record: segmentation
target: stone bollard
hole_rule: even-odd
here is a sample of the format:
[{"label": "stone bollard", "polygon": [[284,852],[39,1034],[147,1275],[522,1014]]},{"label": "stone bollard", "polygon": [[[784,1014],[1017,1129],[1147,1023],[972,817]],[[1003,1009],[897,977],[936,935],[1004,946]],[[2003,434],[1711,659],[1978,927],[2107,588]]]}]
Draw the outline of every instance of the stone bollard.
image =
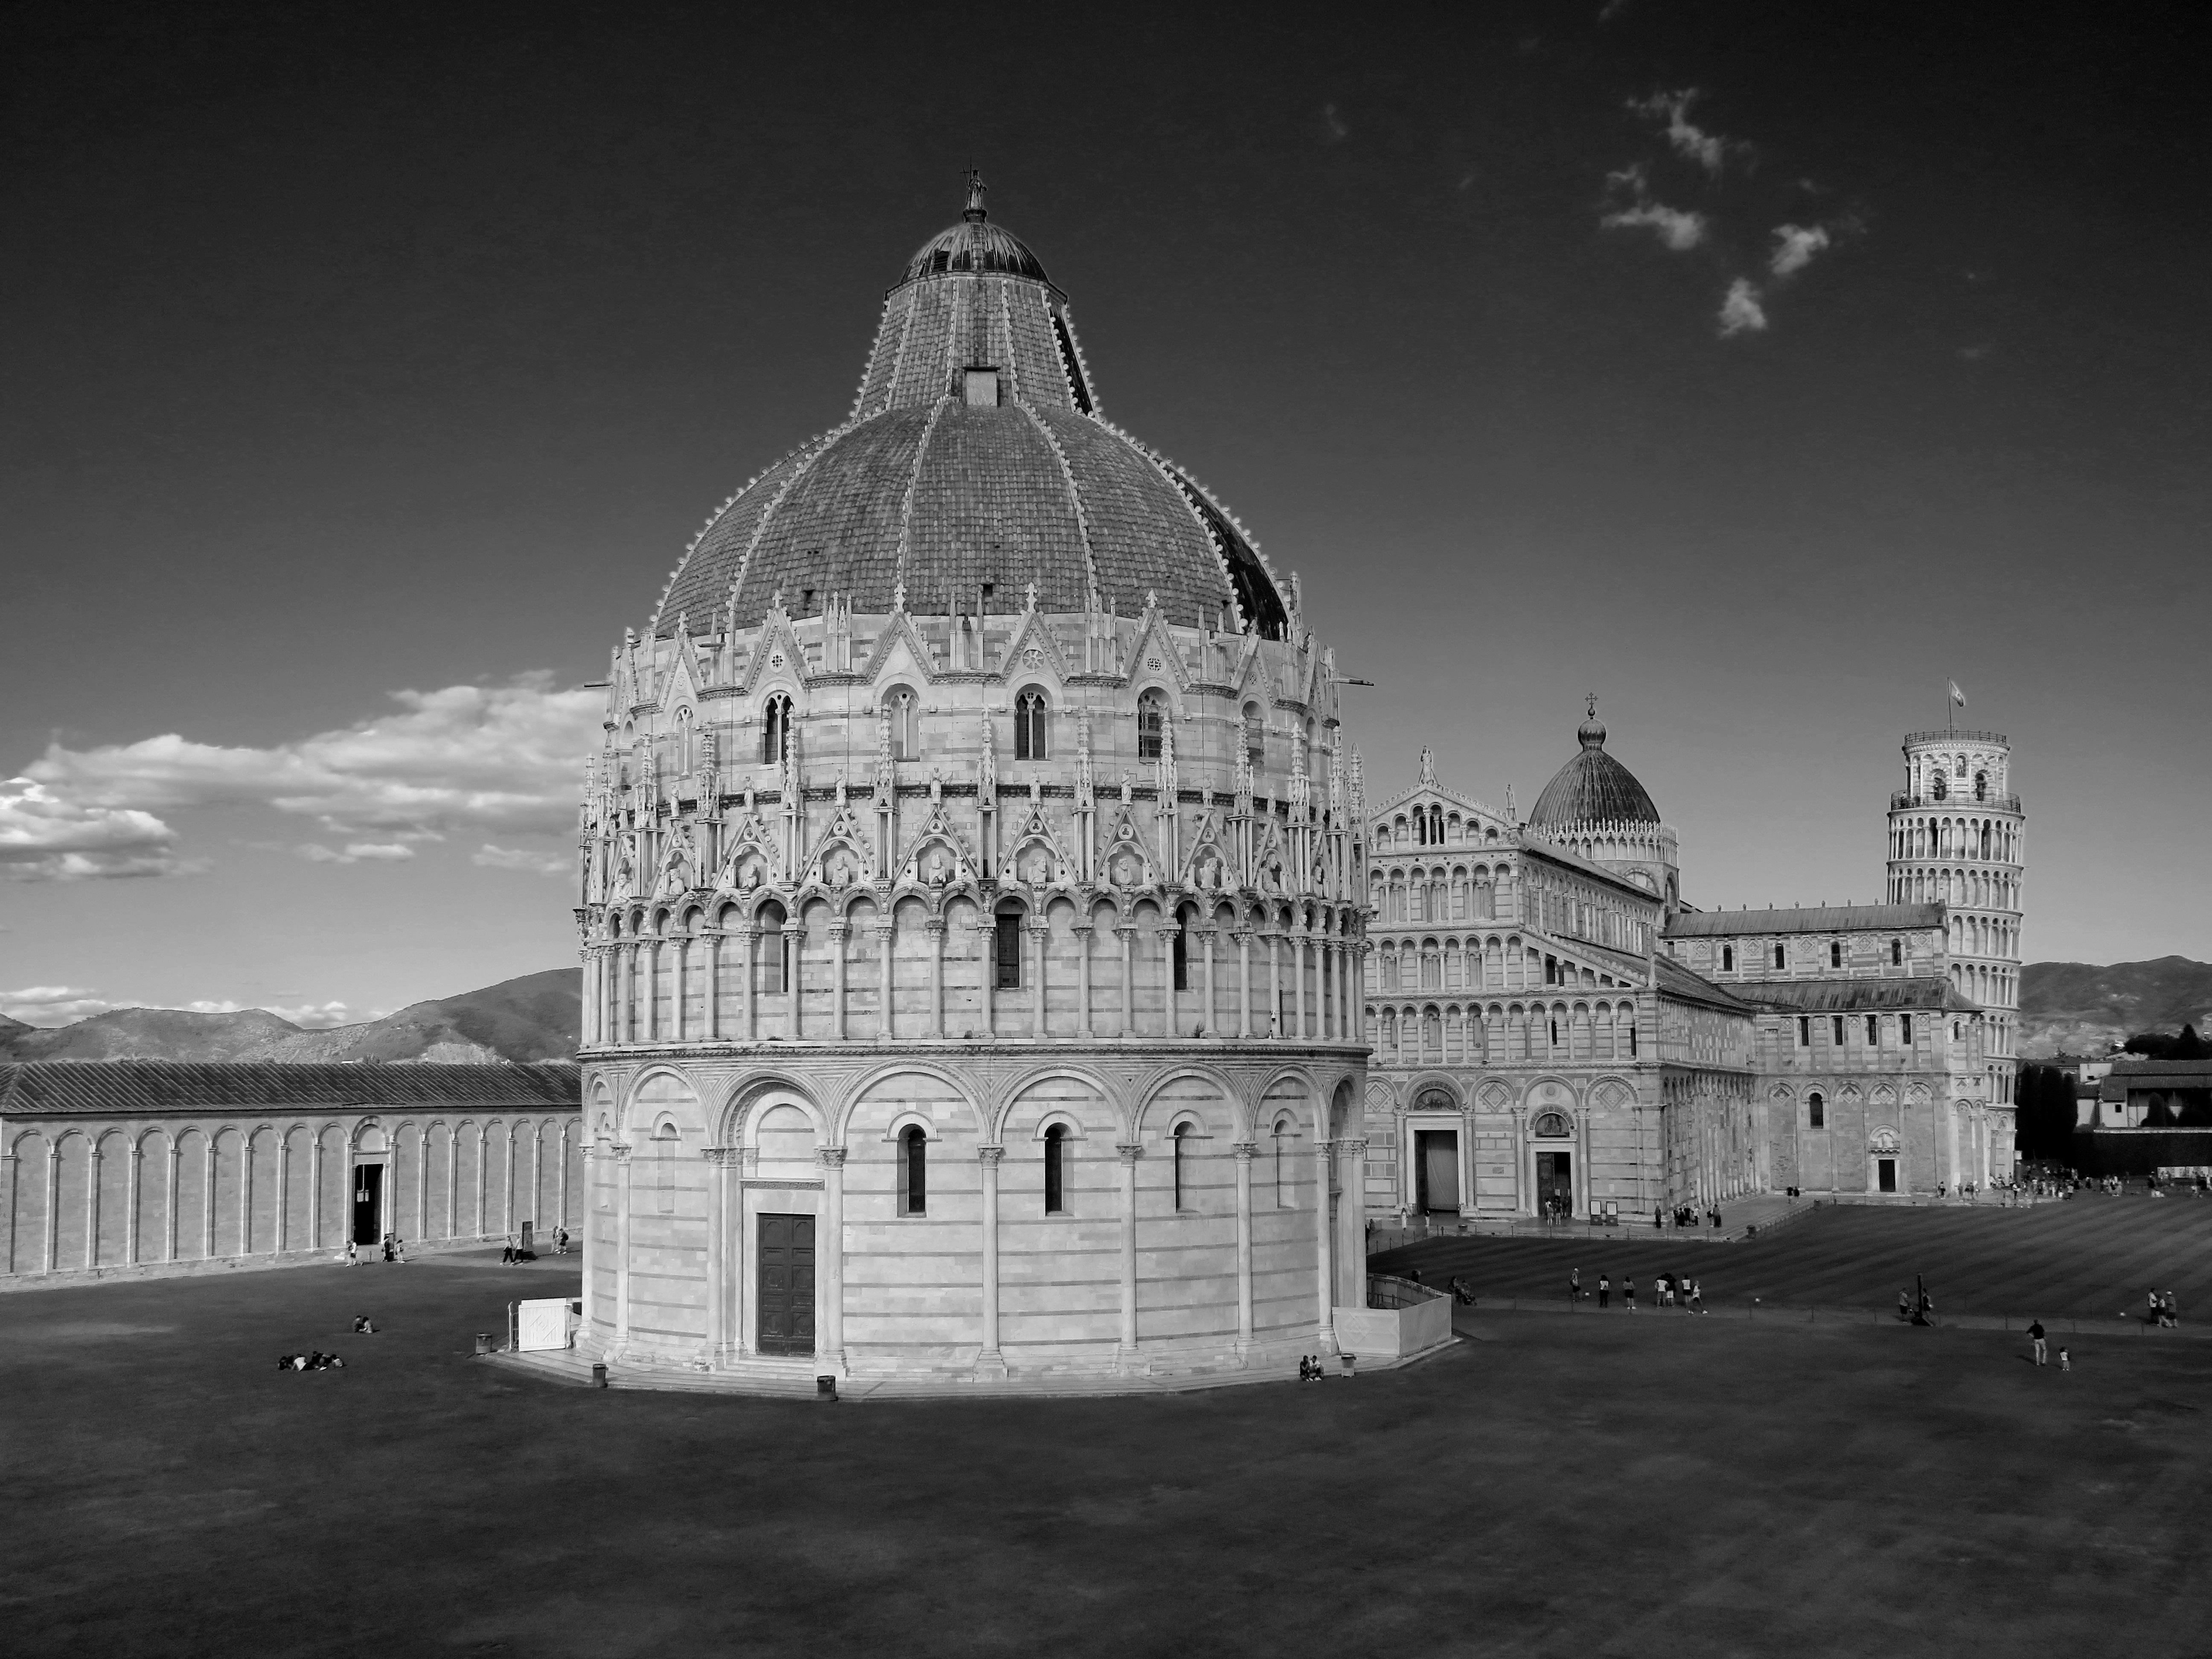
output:
[{"label": "stone bollard", "polygon": [[475,1354],[480,1357],[490,1355],[495,1352],[493,1334],[487,1333],[477,1333],[475,1337]]},{"label": "stone bollard", "polygon": [[594,1363],[591,1368],[591,1386],[597,1389],[605,1389],[608,1385],[607,1366],[603,1363]]},{"label": "stone bollard", "polygon": [[1347,1377],[1356,1376],[1357,1353],[1345,1352],[1340,1355],[1343,1375]]}]

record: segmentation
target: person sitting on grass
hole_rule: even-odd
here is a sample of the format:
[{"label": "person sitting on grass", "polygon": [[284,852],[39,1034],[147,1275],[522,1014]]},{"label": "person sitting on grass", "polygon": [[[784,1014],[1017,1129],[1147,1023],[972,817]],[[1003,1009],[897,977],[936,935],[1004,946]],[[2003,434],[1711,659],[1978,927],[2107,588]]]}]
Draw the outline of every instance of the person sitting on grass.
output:
[{"label": "person sitting on grass", "polygon": [[364,1315],[356,1316],[353,1323],[354,1334],[376,1334],[376,1330],[368,1316]]}]

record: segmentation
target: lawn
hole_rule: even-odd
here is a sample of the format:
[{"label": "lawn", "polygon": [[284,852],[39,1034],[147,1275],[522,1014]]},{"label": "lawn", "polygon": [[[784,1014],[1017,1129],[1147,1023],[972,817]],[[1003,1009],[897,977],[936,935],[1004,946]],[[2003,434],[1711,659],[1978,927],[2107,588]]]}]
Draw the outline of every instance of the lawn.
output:
[{"label": "lawn", "polygon": [[2024,1208],[1827,1206],[1761,1237],[1737,1243],[1669,1243],[1650,1232],[1572,1240],[1469,1237],[1432,1240],[1374,1258],[1376,1268],[1400,1273],[1416,1265],[1431,1284],[1462,1275],[1479,1296],[1565,1297],[1570,1269],[1580,1267],[1584,1285],[1594,1287],[1599,1273],[1633,1276],[1647,1304],[1655,1274],[1674,1270],[1700,1280],[1709,1305],[1748,1306],[1893,1308],[1899,1290],[1923,1274],[1942,1313],[2111,1320],[2142,1314],[2149,1288],[2175,1291],[2185,1321],[2212,1307],[2212,1200],[2096,1196]]},{"label": "lawn", "polygon": [[[467,1357],[510,1296],[562,1291],[559,1273],[422,1263],[94,1285],[0,1296],[9,1499],[0,1527],[0,1611],[9,1654],[1368,1654],[1413,1650],[1585,1656],[2187,1652],[2212,1646],[2201,1495],[2212,1474],[2212,1342],[2136,1336],[2075,1339],[2073,1373],[2032,1368],[2020,1338],[1990,1330],[1477,1313],[1446,1355],[1395,1373],[1137,1399],[838,1403],[576,1389],[535,1382]],[[305,1345],[343,1352],[343,1372],[279,1374],[276,1352]],[[356,1310],[389,1322],[374,1339],[344,1334]],[[1698,1253],[1717,1279],[1732,1246]]]}]

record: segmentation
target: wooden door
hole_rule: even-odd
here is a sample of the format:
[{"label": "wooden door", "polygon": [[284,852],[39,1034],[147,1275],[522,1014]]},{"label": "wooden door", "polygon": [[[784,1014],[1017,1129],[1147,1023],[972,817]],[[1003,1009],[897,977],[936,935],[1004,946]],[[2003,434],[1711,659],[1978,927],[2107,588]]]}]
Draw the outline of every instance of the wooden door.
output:
[{"label": "wooden door", "polygon": [[1460,1208],[1457,1136],[1453,1131],[1417,1131],[1418,1204],[1424,1212],[1456,1213]]},{"label": "wooden door", "polygon": [[765,1213],[758,1216],[757,1351],[763,1354],[811,1355],[815,1352],[814,1218],[811,1215]]},{"label": "wooden door", "polygon": [[1571,1173],[1571,1154],[1565,1152],[1547,1152],[1537,1153],[1537,1188],[1540,1212],[1547,1212],[1554,1201],[1560,1213],[1571,1213],[1573,1207]]}]

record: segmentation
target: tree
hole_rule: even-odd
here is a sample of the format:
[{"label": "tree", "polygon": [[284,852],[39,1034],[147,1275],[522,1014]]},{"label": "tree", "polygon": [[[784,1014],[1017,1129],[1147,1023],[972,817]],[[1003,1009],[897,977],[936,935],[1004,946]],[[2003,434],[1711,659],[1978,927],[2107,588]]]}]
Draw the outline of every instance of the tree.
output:
[{"label": "tree", "polygon": [[2015,1089],[2015,1144],[2023,1158],[2072,1164],[2075,1121],[2075,1085],[2072,1074],[2060,1068],[2030,1063],[2021,1066]]}]

